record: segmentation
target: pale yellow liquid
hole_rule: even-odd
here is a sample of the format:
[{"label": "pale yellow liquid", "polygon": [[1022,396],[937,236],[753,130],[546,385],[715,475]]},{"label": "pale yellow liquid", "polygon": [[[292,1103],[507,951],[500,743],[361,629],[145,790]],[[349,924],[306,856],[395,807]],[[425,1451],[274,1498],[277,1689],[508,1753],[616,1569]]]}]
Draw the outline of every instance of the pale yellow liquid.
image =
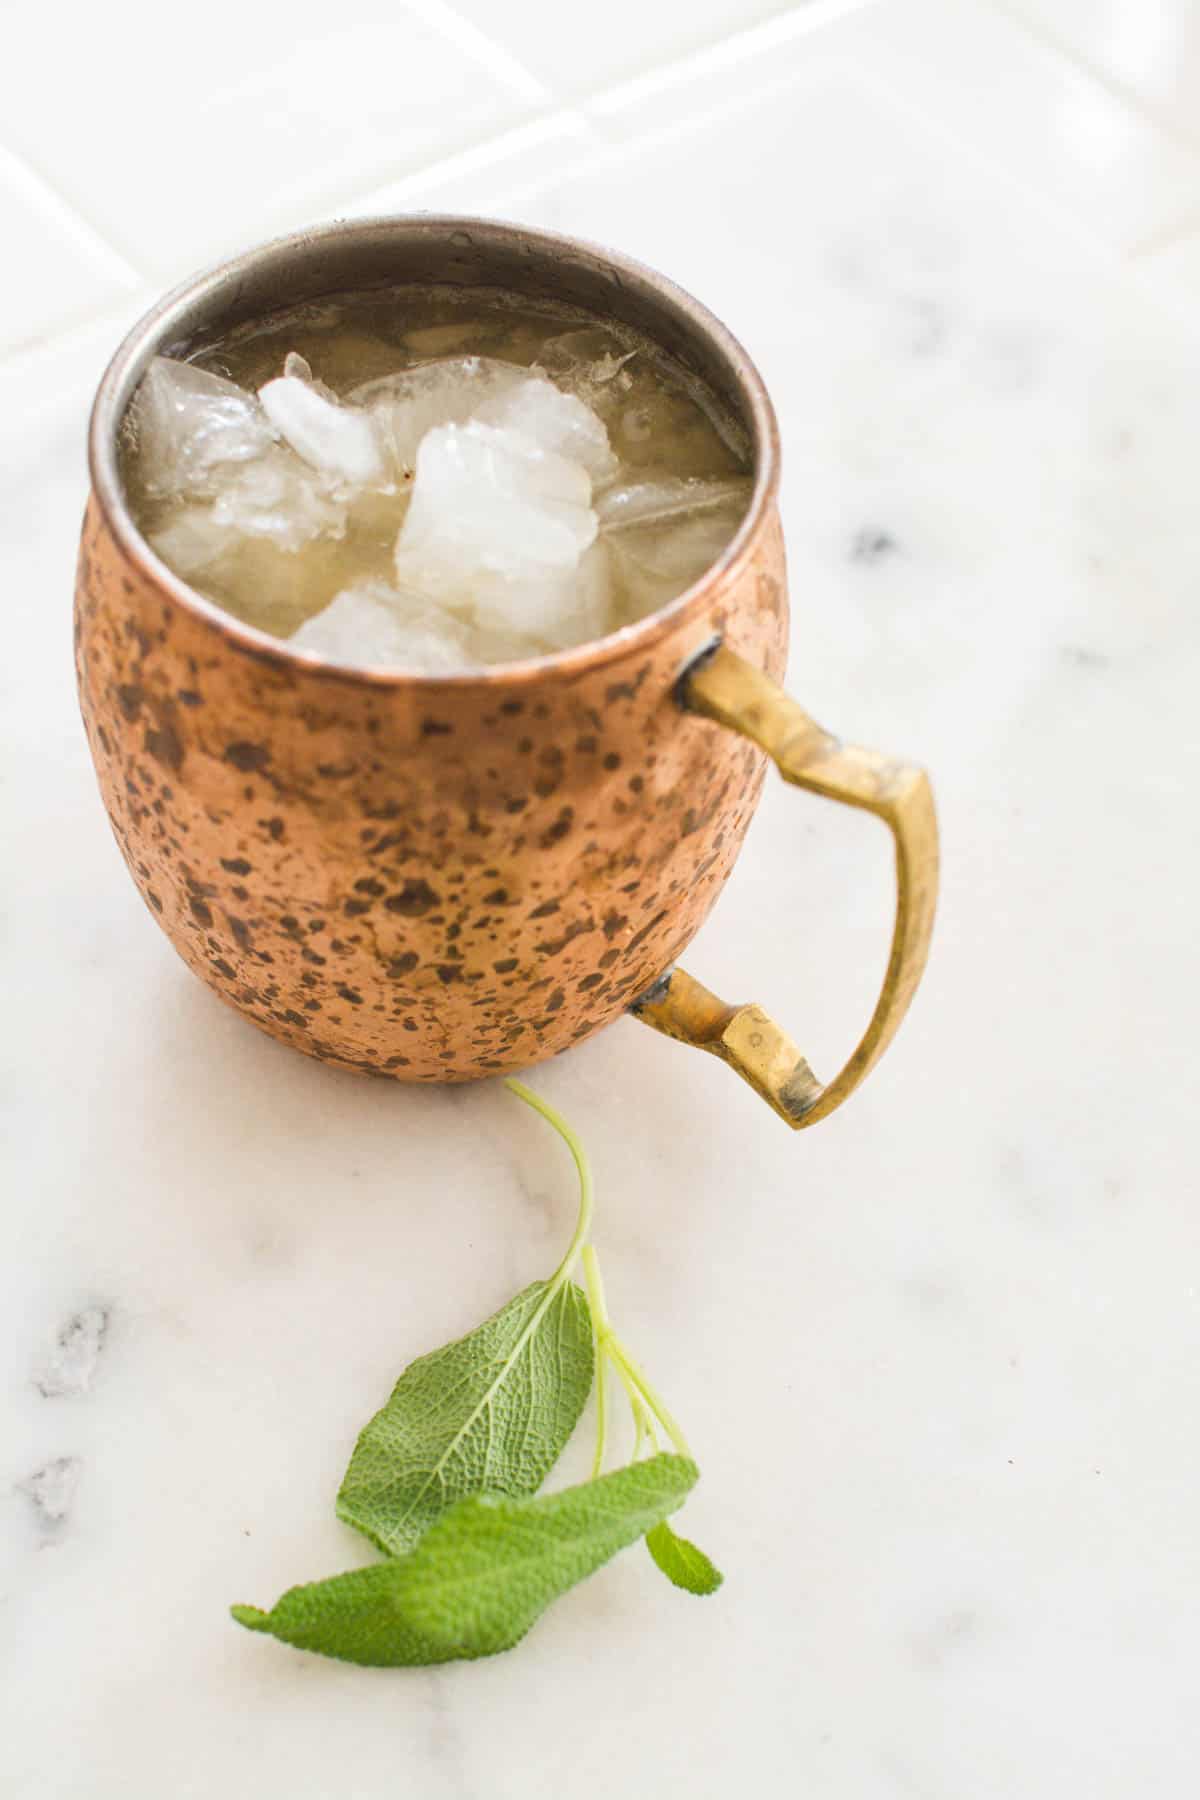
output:
[{"label": "pale yellow liquid", "polygon": [[[253,391],[282,372],[285,355],[296,351],[311,364],[314,375],[341,397],[360,384],[439,357],[480,355],[523,366],[536,365],[557,380],[568,352],[555,342],[569,333],[588,332],[580,361],[629,358],[609,379],[589,384],[581,396],[602,417],[621,465],[618,482],[631,483],[666,477],[726,477],[747,475],[751,462],[744,434],[706,388],[642,334],[564,307],[529,303],[498,291],[429,287],[346,295],[281,311],[172,352]],[[394,545],[408,504],[408,492],[363,495],[352,508],[343,537],[317,538],[292,552],[261,538],[240,538],[220,560],[188,578],[190,585],[248,624],[286,638],[344,588],[392,577]],[[165,523],[171,504],[148,494],[138,446],[128,435],[122,445],[122,474],[133,518],[149,538]],[[618,577],[613,597],[612,628],[628,622],[671,596],[663,590],[653,600],[623,588]]]}]

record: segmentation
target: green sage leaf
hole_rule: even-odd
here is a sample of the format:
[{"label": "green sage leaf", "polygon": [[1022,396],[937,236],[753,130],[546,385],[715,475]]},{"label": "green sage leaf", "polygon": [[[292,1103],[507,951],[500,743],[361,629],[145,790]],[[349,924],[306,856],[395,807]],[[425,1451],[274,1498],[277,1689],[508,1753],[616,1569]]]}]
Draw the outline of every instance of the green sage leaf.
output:
[{"label": "green sage leaf", "polygon": [[706,1596],[715,1592],[722,1584],[724,1577],[702,1550],[691,1541],[675,1533],[664,1519],[646,1534],[647,1547],[655,1563],[673,1584],[695,1595]]},{"label": "green sage leaf", "polygon": [[403,1616],[427,1639],[441,1643],[451,1654],[486,1655],[515,1644],[553,1600],[579,1582],[681,1505],[699,1475],[694,1462],[666,1453],[552,1495],[520,1502],[481,1495],[459,1505],[399,1566],[398,1605]]},{"label": "green sage leaf", "polygon": [[292,1646],[351,1663],[377,1667],[422,1666],[446,1660],[438,1646],[423,1639],[398,1614],[391,1600],[391,1586],[398,1563],[385,1562],[287,1590],[271,1611],[239,1604],[229,1608],[233,1619],[250,1630],[267,1633]]},{"label": "green sage leaf", "polygon": [[696,1466],[685,1458],[663,1454],[550,1496],[515,1501],[482,1494],[460,1501],[432,1525],[409,1555],[286,1592],[269,1613],[250,1607],[233,1608],[234,1619],[253,1630],[267,1632],[289,1644],[353,1662],[387,1666],[409,1666],[488,1656],[515,1646],[551,1602],[647,1532],[681,1504],[698,1477]]},{"label": "green sage leaf", "polygon": [[337,1498],[337,1514],[391,1556],[407,1553],[439,1516],[468,1495],[485,1492],[520,1498],[535,1493],[565,1446],[585,1405],[593,1378],[593,1336],[586,1298],[572,1281],[534,1282],[470,1334],[413,1362],[400,1376],[389,1400],[361,1432]]}]

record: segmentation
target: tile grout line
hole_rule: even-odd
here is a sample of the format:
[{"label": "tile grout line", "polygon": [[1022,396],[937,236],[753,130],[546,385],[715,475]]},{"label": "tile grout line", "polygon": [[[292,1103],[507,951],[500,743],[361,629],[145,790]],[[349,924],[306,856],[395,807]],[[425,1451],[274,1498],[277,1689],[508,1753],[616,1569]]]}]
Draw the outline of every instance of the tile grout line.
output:
[{"label": "tile grout line", "polygon": [[[980,0],[992,11],[1005,19],[1023,35],[1096,85],[1112,100],[1135,116],[1139,121],[1196,161],[1200,174],[1200,141],[1158,114],[1136,91],[1113,77],[1089,58],[1081,54],[1038,21],[1034,21],[1007,0]],[[1199,204],[1182,216],[1126,246],[1119,254],[1128,264],[1141,266],[1151,257],[1200,231],[1200,208]]]},{"label": "tile grout line", "polygon": [[[1101,261],[1114,273],[1124,271],[1130,251],[1097,235],[1095,229],[1085,224],[1065,201],[1030,189],[1024,181],[1014,175],[1000,154],[952,125],[942,114],[900,92],[878,69],[867,72],[838,52],[835,65],[879,99],[880,104],[918,126],[926,134],[965,155],[1003,189],[1037,211],[1042,218],[1070,234],[1087,257]],[[731,92],[701,111],[644,129],[626,141],[601,140],[596,150],[573,167],[584,174],[623,162],[642,149],[679,141],[713,121],[729,119],[755,105],[761,98],[787,92],[797,81],[795,70],[775,77],[768,73],[746,93]],[[519,185],[513,196],[522,200],[560,177],[560,170],[548,177],[537,177]]]},{"label": "tile grout line", "polygon": [[7,145],[0,142],[0,174],[9,176],[12,185],[30,201],[35,211],[43,216],[52,215],[56,226],[112,274],[119,277],[127,286],[136,287],[146,281],[142,272],[101,235],[91,223],[47,179]]},{"label": "tile grout line", "polygon": [[[728,117],[763,94],[781,91],[795,79],[795,74],[758,84],[750,95],[729,94],[722,102],[640,132],[628,143],[616,143],[596,131],[591,115],[617,114],[622,106],[686,85],[710,73],[756,60],[773,48],[803,38],[846,16],[890,4],[893,0],[813,0],[810,5],[790,6],[759,24],[672,59],[635,78],[601,88],[564,107],[539,110],[530,118],[390,180],[383,178],[345,195],[336,205],[350,206],[386,190],[419,201],[421,187],[443,172],[450,177],[486,167],[499,157],[562,131],[570,138],[568,170],[584,172],[626,158],[633,150],[678,138],[702,127],[706,120]],[[143,306],[152,305],[159,287],[103,239],[48,182],[2,144],[0,163],[39,206],[59,214],[65,227],[120,276],[127,289],[123,297],[103,304],[44,337],[34,336],[0,350],[0,379],[82,344],[110,318],[120,322],[140,291]],[[1200,233],[1200,209],[1122,250],[1101,241],[1055,203],[1044,202],[1040,210],[1070,226],[1081,248],[1128,272],[1142,299],[1180,317],[1168,298],[1142,284],[1146,262],[1156,253]],[[1046,39],[1043,46],[1157,128],[1158,122],[1116,85],[1058,43]],[[881,87],[893,106],[941,134],[952,129]],[[1012,187],[1005,168],[979,145],[955,135],[983,167]],[[438,0],[417,0],[413,8],[439,27],[458,16]],[[482,59],[496,52],[489,39],[467,24],[471,56]],[[527,83],[526,94],[553,102],[553,93],[513,61],[509,64]],[[548,177],[534,176],[513,186],[515,203],[540,190]],[[981,0],[1025,35],[1022,21],[1003,0]],[[879,83],[858,71],[869,88]],[[1041,33],[1028,31],[1033,42],[1042,42]]]},{"label": "tile grout line", "polygon": [[[486,161],[488,154],[504,154],[504,147],[530,133],[535,138],[559,121],[574,123],[582,134],[588,129],[583,117],[571,109],[559,107],[552,89],[507,50],[445,0],[403,0],[408,11],[439,38],[473,62],[484,75],[532,108],[531,115],[502,129],[486,128],[483,136],[444,149],[430,161],[409,167],[401,174],[389,175],[386,150],[374,171],[346,169],[344,184],[336,176],[310,199],[316,217],[337,217],[379,192],[387,192],[410,181],[428,180],[438,170],[470,169],[476,161]],[[272,236],[296,228],[291,212],[263,217],[260,231]],[[342,160],[351,163],[359,159],[350,156]]]},{"label": "tile grout line", "polygon": [[[787,7],[761,23],[670,60],[646,73],[596,90],[563,107],[554,108],[554,92],[486,34],[466,20],[444,0],[408,0],[414,13],[541,110],[522,124],[407,171],[391,180],[385,175],[348,190],[330,206],[350,206],[390,187],[416,189],[442,171],[459,174],[485,164],[506,146],[558,124],[575,127],[581,139],[591,140],[594,155],[583,157],[585,167],[609,148],[596,134],[592,120],[612,116],[630,103],[688,84],[704,74],[750,61],[776,46],[813,33],[852,14],[886,4],[889,0],[815,0]],[[52,185],[7,147],[0,144],[0,162],[42,211],[53,211],[69,234],[129,287],[146,286],[147,278],[94,228]],[[1196,154],[1197,146],[1182,133],[1159,120],[1139,99],[1004,0],[979,0],[983,6],[1005,19],[1016,31],[1077,71],[1166,137]],[[1192,215],[1121,252],[1129,259],[1142,259],[1195,229],[1200,215]],[[3,355],[4,365],[32,347],[28,341]],[[662,129],[687,131],[690,121],[682,120]],[[86,315],[98,320],[107,308]],[[536,179],[519,190],[538,186]]]},{"label": "tile grout line", "polygon": [[[532,137],[556,124],[575,127],[580,137],[590,140],[593,156],[604,154],[611,145],[595,131],[593,116],[603,117],[636,99],[686,83],[711,70],[742,63],[775,46],[809,34],[856,12],[891,4],[894,0],[804,0],[786,7],[759,24],[673,58],[642,75],[599,88],[563,106],[540,112],[520,125],[492,135],[391,178],[373,179],[369,187],[347,190],[331,205],[354,206],[375,192],[418,187],[442,171],[461,173],[486,162],[489,153],[528,134]],[[436,26],[462,25],[458,15],[441,0],[415,0],[415,8]],[[482,57],[496,49],[491,40],[470,25],[464,25],[474,53]],[[526,72],[523,65],[506,60],[552,103],[554,94]]]},{"label": "tile grout line", "polygon": [[880,9],[893,4],[893,0],[809,0],[804,4],[790,6],[758,24],[720,38],[641,75],[585,95],[578,104],[584,112],[604,116],[632,103],[684,84],[707,73],[738,65],[771,49],[809,35],[858,12]]},{"label": "tile grout line", "polygon": [[1178,148],[1187,151],[1200,167],[1200,140],[1179,127],[1171,120],[1160,116],[1136,91],[1113,76],[1046,26],[1006,0],[977,0],[977,2],[1004,19],[1030,41],[1071,67],[1105,92],[1108,97],[1131,112]]},{"label": "tile grout line", "polygon": [[528,101],[541,105],[553,104],[554,94],[545,83],[499,43],[461,14],[445,0],[406,0],[407,9]]},{"label": "tile grout line", "polygon": [[[796,85],[795,72],[775,77],[767,76],[746,94],[730,93],[717,102],[708,104],[699,112],[640,129],[636,134],[619,142],[596,135],[592,151],[565,172],[585,176],[629,161],[641,153],[685,139],[694,132],[736,116],[745,109],[765,98],[772,98]],[[556,171],[548,176],[538,176],[519,185],[514,194],[521,199],[540,192],[545,185],[558,181],[564,171]]]},{"label": "tile grout line", "polygon": [[[460,15],[446,0],[405,0],[409,11],[511,92],[542,110],[528,125],[555,116],[553,91],[499,44]],[[0,142],[0,174],[7,168],[16,187],[23,188],[39,212],[56,214],[58,227],[134,290],[152,280],[122,251],[103,237],[80,210],[12,149]],[[339,199],[330,198],[325,204],[335,208],[389,184],[387,176],[382,173],[365,181],[361,179]],[[6,364],[33,344],[54,342],[55,333],[45,340],[29,339],[0,351],[0,363]],[[425,173],[462,152],[458,151],[409,173]],[[103,317],[106,308],[99,307],[86,313],[81,323]],[[482,140],[477,150],[508,135],[504,133]],[[579,128],[586,129],[580,114]]]},{"label": "tile grout line", "polygon": [[[555,107],[553,90],[444,0],[409,0],[410,10],[484,68],[540,109],[531,118],[505,132],[488,134],[477,141],[390,179],[384,174],[327,201],[332,216],[379,191],[419,187],[442,170],[458,174],[484,164],[505,146],[528,134],[534,137],[557,123],[573,127],[591,149],[579,166],[585,166],[608,149],[589,115],[593,110],[601,117],[640,95],[680,86],[713,68],[743,62],[776,44],[818,31],[821,27],[867,7],[891,4],[893,0],[805,0],[789,5],[759,24],[672,58],[645,74],[600,88],[563,107]],[[42,207],[58,213],[65,228],[111,268],[130,290],[156,291],[150,279],[93,228],[83,216],[41,176],[0,143],[0,169],[7,159],[14,177]],[[41,353],[100,323],[112,308],[101,306],[89,311],[75,324],[41,339],[27,339],[0,352],[0,369],[7,373],[22,357]]]},{"label": "tile grout line", "polygon": [[110,318],[123,337],[129,323],[128,314],[135,301],[140,302],[140,311],[149,311],[160,291],[146,281],[138,287],[129,289],[121,299],[108,302],[90,311],[84,316],[48,335],[28,337],[0,349],[0,383],[22,366],[27,367],[41,358],[50,358],[69,353],[77,345],[82,344]]},{"label": "tile grout line", "polygon": [[[856,13],[890,4],[892,0],[816,0],[787,8],[759,24],[668,61],[643,75],[595,91],[571,105],[554,109],[552,91],[441,0],[412,0],[413,10],[478,61],[505,67],[510,86],[521,88],[528,99],[552,104],[520,125],[481,137],[478,141],[397,176],[374,179],[329,202],[332,213],[370,198],[374,192],[413,190],[413,198],[442,171],[451,176],[485,166],[508,147],[518,148],[559,126],[576,128],[582,153],[570,166],[585,170],[628,155],[632,144],[614,144],[597,133],[592,119],[618,113],[624,105],[690,82],[708,73],[754,60],[774,47],[819,32],[821,28]],[[1196,229],[1200,215],[1194,215],[1125,250],[1112,251],[1067,214],[1079,239],[1106,256],[1126,260],[1142,258]],[[731,94],[724,104],[637,135],[638,146],[686,135],[706,118],[737,112],[743,97]],[[97,308],[76,325],[42,340],[11,347],[0,358],[4,370],[31,353],[39,353],[100,322],[111,307]],[[8,156],[30,187],[37,185],[77,230],[86,234],[88,227],[54,191],[0,146],[0,157]],[[1121,91],[1048,38],[1043,45],[1125,104]],[[96,245],[129,284],[151,290],[147,279],[96,235]],[[981,0],[1032,41],[1043,41],[1041,33],[1025,29],[1004,0]],[[1004,174],[1003,166],[973,143],[969,149],[995,174]],[[545,183],[537,176],[516,186],[514,196],[536,192]],[[891,101],[903,112],[910,110],[892,93]]]},{"label": "tile grout line", "polygon": [[420,186],[439,176],[461,176],[528,146],[535,146],[541,141],[556,142],[559,131],[597,145],[601,141],[581,112],[573,108],[539,113],[530,119],[499,134],[486,135],[421,167],[387,179],[373,181],[369,187],[345,193],[336,204],[357,207],[370,201],[375,194],[399,192]]},{"label": "tile grout line", "polygon": [[[925,134],[958,150],[1004,189],[1069,234],[1088,258],[1100,260],[1115,273],[1123,269],[1132,252],[1101,237],[1062,199],[1031,190],[1023,180],[1013,174],[1000,154],[948,122],[942,112],[916,101],[886,80],[879,70],[865,71],[839,51],[823,67],[837,67],[899,116],[914,123]],[[593,151],[571,166],[570,172],[585,174],[622,164],[644,150],[680,141],[711,123],[732,119],[767,97],[774,98],[796,86],[797,74],[794,70],[774,76],[767,69],[747,92],[730,92],[696,112],[645,128],[622,142],[600,137]],[[519,203],[561,178],[562,170],[547,176],[536,176],[513,189],[513,198]],[[851,0],[848,11],[888,0]],[[772,43],[786,40],[772,36]]]},{"label": "tile grout line", "polygon": [[915,122],[931,137],[970,159],[1004,191],[1019,200],[1048,223],[1054,222],[1082,250],[1114,271],[1122,271],[1129,250],[1100,236],[1095,226],[1085,222],[1067,200],[1030,185],[1025,179],[1014,174],[1000,150],[991,148],[948,121],[943,112],[922,104],[887,83],[877,69],[869,73],[855,69],[855,77],[902,117]]},{"label": "tile grout line", "polygon": [[[382,169],[370,178],[340,189],[336,186],[316,202],[315,212],[306,215],[299,228],[317,222],[369,216],[370,210],[383,217],[400,203],[414,211],[439,211],[435,189],[439,178],[453,179],[487,167],[542,140],[555,144],[560,131],[590,146],[597,136],[581,114],[571,111],[540,111],[499,133],[491,132],[449,150],[429,162],[390,176]],[[271,236],[297,228],[294,221],[277,219],[262,235]],[[372,207],[377,195],[385,197]]]}]

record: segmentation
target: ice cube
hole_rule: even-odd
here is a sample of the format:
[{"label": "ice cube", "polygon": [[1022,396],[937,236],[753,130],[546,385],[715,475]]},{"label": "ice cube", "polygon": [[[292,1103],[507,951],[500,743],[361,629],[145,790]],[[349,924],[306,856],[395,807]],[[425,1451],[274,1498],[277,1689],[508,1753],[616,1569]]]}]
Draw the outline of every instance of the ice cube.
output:
[{"label": "ice cube", "polygon": [[289,351],[285,356],[283,368],[283,376],[300,380],[328,401],[335,405],[339,404],[337,394],[327,383],[315,377],[311,363],[302,355],[294,351]]},{"label": "ice cube", "polygon": [[265,454],[240,466],[225,466],[222,480],[211,502],[185,501],[163,510],[149,536],[153,548],[174,571],[188,579],[225,558],[244,539],[268,539],[281,549],[293,553],[319,536],[341,537],[346,527],[347,506],[326,492],[319,477],[288,448],[273,444]]},{"label": "ice cube", "polygon": [[471,666],[466,628],[459,620],[435,606],[381,582],[369,582],[341,591],[324,609],[303,623],[289,641],[292,647],[343,665],[395,667],[426,674],[454,673]]},{"label": "ice cube", "polygon": [[742,460],[745,448],[726,423],[705,404],[702,390],[680,383],[678,370],[669,379],[653,354],[627,349],[619,337],[601,328],[587,328],[549,339],[541,348],[537,360],[557,386],[581,398],[606,424],[612,447],[620,461],[650,470],[668,444],[673,459],[700,477],[730,473]]},{"label": "ice cube", "polygon": [[687,467],[694,476],[707,478],[726,475],[744,464],[744,449],[721,418],[701,404],[698,395],[666,385],[660,373],[647,361],[637,365],[628,389],[618,393],[611,411],[603,411],[613,446],[622,462],[644,470],[650,479],[666,444],[676,465]]},{"label": "ice cube", "polygon": [[596,500],[596,512],[603,528],[616,529],[635,524],[660,524],[692,514],[718,509],[733,514],[736,523],[748,504],[752,483],[745,477],[711,478],[677,477],[670,476],[631,484],[610,490]]},{"label": "ice cube", "polygon": [[519,432],[545,450],[562,455],[585,467],[597,487],[614,479],[618,465],[610,446],[606,427],[594,411],[575,395],[565,393],[545,378],[532,376],[486,399],[473,415],[477,420]]},{"label": "ice cube", "polygon": [[287,373],[264,385],[258,392],[263,409],[278,432],[305,461],[335,482],[339,481],[352,488],[382,483],[386,477],[384,459],[371,419],[365,412],[342,405],[312,381],[308,364],[294,354],[287,359],[295,368],[300,364],[309,374]]},{"label": "ice cube", "polygon": [[465,424],[485,401],[529,378],[526,369],[487,357],[473,356],[437,359],[351,388],[346,399],[370,413],[394,474],[411,476],[421,441],[429,430],[443,424]]},{"label": "ice cube", "polygon": [[[374,378],[386,376],[408,361],[398,333],[390,337],[368,329],[356,329],[348,319],[337,331],[306,330],[302,322],[297,324],[295,344],[289,355],[299,354],[314,372],[311,378],[321,392],[343,400],[350,390]],[[262,361],[255,360],[253,381],[249,372],[242,372],[245,384],[256,388],[281,373],[286,374],[296,372],[285,363],[281,371],[278,365],[279,338],[264,340]]]},{"label": "ice cube", "polygon": [[588,558],[598,525],[590,504],[591,482],[585,468],[554,452],[543,450],[522,434],[472,420],[463,426],[441,426],[427,433],[420,446],[410,508],[396,544],[395,565],[400,581],[459,611],[485,632],[529,638],[540,648],[556,647],[604,631],[608,613],[607,554]]},{"label": "ice cube", "polygon": [[[249,536],[224,530],[224,547],[217,557],[186,577],[199,592],[246,622],[281,637],[289,637],[319,605],[360,578],[357,571],[349,572],[344,541],[324,535],[310,540],[299,555],[262,536]],[[388,551],[377,559],[377,569],[386,578]]]},{"label": "ice cube", "polygon": [[600,327],[588,327],[561,334],[544,342],[539,349],[536,359],[537,372],[546,372],[560,390],[576,397],[604,422],[610,434],[633,385],[632,377],[626,365],[634,362],[638,352],[626,348],[622,340],[614,334]]},{"label": "ice cube", "polygon": [[586,327],[547,339],[539,351],[538,361],[558,382],[577,392],[581,387],[606,386],[636,354],[636,350],[626,350],[618,336],[599,327]]},{"label": "ice cube", "polygon": [[612,584],[610,552],[606,544],[597,539],[582,556],[567,592],[558,597],[554,612],[546,618],[540,633],[541,640],[548,649],[559,649],[596,640],[612,629]]},{"label": "ice cube", "polygon": [[525,648],[512,654],[538,655],[603,636],[610,626],[610,566],[608,549],[597,541],[572,568],[529,570],[519,576],[484,570],[472,577],[467,590],[470,614],[481,640],[491,643],[509,637],[521,640]]},{"label": "ice cube", "polygon": [[221,469],[259,457],[272,445],[276,434],[254,396],[232,382],[190,363],[156,356],[146,371],[129,411],[126,428],[137,449],[141,482],[147,495],[156,498],[187,494],[195,496],[210,492]]},{"label": "ice cube", "polygon": [[174,509],[160,526],[149,534],[149,540],[154,550],[173,571],[186,579],[196,575],[221,557],[228,547],[230,540],[229,528],[215,523],[211,505],[187,504]]},{"label": "ice cube", "polygon": [[424,591],[454,591],[483,571],[516,579],[554,569],[574,569],[582,552],[595,540],[597,525],[590,503],[592,486],[584,468],[555,453],[543,450],[522,435],[475,421],[462,425],[444,425],[427,432],[419,447],[415,484],[407,517],[397,542],[396,561],[400,575]]},{"label": "ice cube", "polygon": [[662,606],[692,585],[723,552],[744,516],[752,485],[746,478],[713,479],[668,478],[613,490],[597,500],[602,536],[612,558],[614,581],[624,589],[627,610],[637,618]]},{"label": "ice cube", "polygon": [[290,449],[277,445],[262,457],[242,468],[218,493],[212,507],[213,523],[236,533],[269,538],[286,550],[295,550],[321,534],[340,536],[345,529],[346,505],[327,491],[318,475]]}]

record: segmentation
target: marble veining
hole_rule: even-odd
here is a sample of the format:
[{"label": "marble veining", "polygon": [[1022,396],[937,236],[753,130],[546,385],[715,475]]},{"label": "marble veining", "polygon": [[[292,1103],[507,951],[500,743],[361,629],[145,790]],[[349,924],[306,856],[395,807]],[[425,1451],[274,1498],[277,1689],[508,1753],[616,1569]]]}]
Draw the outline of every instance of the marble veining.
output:
[{"label": "marble veining", "polygon": [[896,540],[886,529],[876,526],[863,526],[854,534],[849,551],[852,562],[871,564],[899,551],[901,547]]},{"label": "marble veining", "polygon": [[111,1308],[103,1304],[89,1304],[70,1314],[59,1328],[54,1345],[36,1364],[32,1383],[42,1398],[51,1399],[86,1394],[92,1386],[109,1327]]},{"label": "marble veining", "polygon": [[[1200,1563],[1200,1213],[1195,1206],[1195,921],[1200,908],[1196,440],[1200,403],[1200,155],[1195,19],[1181,4],[1139,9],[816,0],[763,21],[716,0],[654,25],[654,67],[607,41],[589,87],[571,21],[517,0],[510,18],[420,3],[412,56],[426,97],[375,144],[352,143],[344,93],[321,138],[322,82],[366,14],[351,0],[321,45],[281,57],[248,17],[243,85],[219,94],[221,180],[201,184],[194,138],[138,175],[144,193],[205,190],[157,236],[127,183],[131,133],[69,138],[93,99],[55,89],[57,202],[11,239],[39,244],[73,208],[87,223],[0,299],[0,501],[10,653],[0,660],[6,859],[3,894],[5,1250],[0,1269],[0,1794],[7,1800],[552,1800],[722,1800],[746,1792],[842,1800],[1181,1800],[1200,1774],[1194,1675]],[[597,1233],[613,1315],[685,1423],[703,1472],[685,1520],[728,1577],[711,1602],[678,1595],[632,1550],[552,1609],[514,1656],[409,1676],[325,1664],[236,1631],[225,1608],[358,1563],[368,1551],[332,1514],[354,1435],[408,1360],[464,1330],[555,1263],[575,1216],[570,1164],[541,1124],[494,1085],[412,1091],[327,1069],[270,1042],[223,1008],[179,964],[140,906],[105,824],[75,707],[68,622],[89,397],[116,338],[159,288],[212,250],[304,221],[340,182],[354,206],[459,206],[610,240],[689,285],[747,342],[780,411],[794,632],[788,686],[824,725],[931,767],[944,827],[945,891],[928,979],[894,1048],[846,1111],[797,1140],[719,1065],[621,1021],[534,1078],[586,1136],[598,1174]],[[873,821],[769,783],[731,882],[686,960],[718,992],[769,1006],[824,1074],[855,1041],[880,979],[891,897],[886,838]],[[210,45],[125,0],[101,23],[199,103],[220,72]],[[230,176],[266,102],[273,120],[260,184]],[[313,160],[264,217],[290,126]],[[0,206],[33,206],[41,187],[0,162]],[[6,140],[45,116],[32,71]],[[455,45],[471,55],[453,112]],[[561,1475],[587,1473],[583,1438]]]},{"label": "marble veining", "polygon": [[82,1460],[75,1456],[58,1456],[39,1467],[17,1485],[31,1502],[39,1526],[44,1533],[56,1534],[69,1519],[73,1509],[83,1470]]}]

